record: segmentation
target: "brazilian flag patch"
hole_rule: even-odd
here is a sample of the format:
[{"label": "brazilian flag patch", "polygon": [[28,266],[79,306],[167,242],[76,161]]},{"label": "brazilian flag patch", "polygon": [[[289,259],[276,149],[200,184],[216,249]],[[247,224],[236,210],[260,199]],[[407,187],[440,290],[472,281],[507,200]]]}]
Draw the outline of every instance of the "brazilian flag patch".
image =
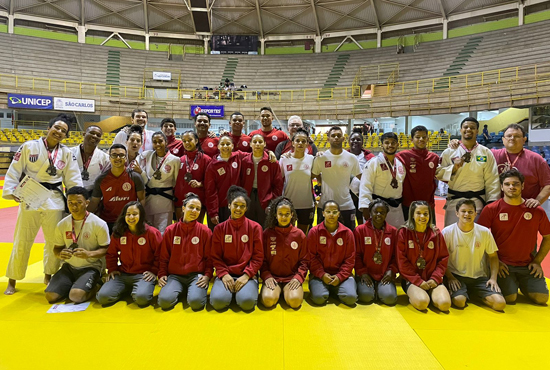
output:
[{"label": "brazilian flag patch", "polygon": [[487,162],[487,156],[476,156],[476,161],[479,162]]}]

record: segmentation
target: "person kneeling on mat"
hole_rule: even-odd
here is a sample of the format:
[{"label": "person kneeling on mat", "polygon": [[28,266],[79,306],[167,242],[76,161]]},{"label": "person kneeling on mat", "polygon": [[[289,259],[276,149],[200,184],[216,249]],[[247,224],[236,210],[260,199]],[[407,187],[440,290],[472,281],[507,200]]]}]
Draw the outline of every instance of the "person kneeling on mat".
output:
[{"label": "person kneeling on mat", "polygon": [[90,299],[94,293],[105,267],[104,257],[110,242],[108,226],[104,221],[94,214],[86,211],[89,201],[89,193],[87,189],[78,185],[67,190],[67,204],[71,214],[60,221],[55,229],[54,240],[54,255],[63,261],[62,267],[53,276],[46,290],[46,298],[49,303],[54,303],[62,299],[68,298],[75,303],[81,303]]},{"label": "person kneeling on mat", "polygon": [[117,302],[123,294],[131,291],[132,299],[141,307],[147,306],[152,299],[156,281],[159,263],[160,246],[162,242],[162,234],[156,229],[146,224],[146,213],[142,204],[138,201],[133,201],[126,204],[114,225],[112,239],[106,254],[106,262],[109,275],[106,282],[97,294],[97,299],[101,305],[107,305]]}]

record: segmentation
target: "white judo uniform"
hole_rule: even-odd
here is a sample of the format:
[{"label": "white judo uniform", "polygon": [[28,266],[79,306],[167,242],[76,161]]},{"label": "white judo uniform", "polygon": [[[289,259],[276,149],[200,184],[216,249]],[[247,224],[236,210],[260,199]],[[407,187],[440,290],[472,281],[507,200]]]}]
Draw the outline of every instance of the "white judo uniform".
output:
[{"label": "white judo uniform", "polygon": [[42,227],[45,240],[43,265],[45,274],[54,274],[60,266],[60,260],[53,254],[55,228],[64,215],[65,205],[65,200],[61,192],[63,183],[67,189],[76,186],[82,186],[81,176],[76,159],[68,147],[61,144],[55,158],[55,149],[52,153],[54,164],[57,169],[57,174],[53,177],[46,172],[49,166],[48,152],[44,143],[44,139],[39,139],[26,142],[19,149],[15,155],[5,176],[4,187],[2,197],[9,200],[14,200],[13,192],[23,176],[25,174],[39,182],[51,185],[58,184],[59,191],[50,190],[50,198],[37,210],[28,210],[26,204],[20,204],[19,208],[14,237],[14,243],[7,269],[6,276],[11,279],[22,280],[25,276],[31,249],[38,231]]},{"label": "white judo uniform", "polygon": [[174,209],[174,201],[158,193],[164,193],[170,196],[174,195],[174,189],[178,175],[181,162],[179,157],[169,154],[160,167],[161,179],[155,179],[154,175],[160,162],[157,162],[155,151],[151,150],[143,153],[138,156],[137,160],[142,170],[141,175],[146,186],[146,193],[145,208],[147,216],[147,220],[162,233],[171,222]]},{"label": "white judo uniform", "polygon": [[[88,180],[82,179],[83,186],[91,192],[93,189],[96,178],[100,175],[105,168],[110,164],[109,155],[101,150],[96,148],[93,154],[87,169],[89,176]],[[83,160],[81,154],[80,145],[70,148],[77,161],[80,172],[82,174],[83,166]]]},{"label": "white judo uniform", "polygon": [[447,148],[441,155],[441,166],[436,175],[437,179],[448,183],[448,191],[447,200],[445,206],[445,226],[448,226],[458,221],[456,214],[456,204],[461,199],[470,199],[475,201],[477,213],[476,221],[486,202],[494,201],[500,199],[500,185],[498,172],[496,162],[491,150],[481,145],[477,144],[471,152],[471,159],[470,163],[464,163],[462,167],[458,169],[453,176],[452,171],[455,158],[461,158],[467,151],[461,145],[456,149]]},{"label": "white judo uniform", "polygon": [[[154,131],[149,130],[145,129],[144,132],[142,145],[138,153],[142,153],[146,151],[153,150],[152,138]],[[128,135],[124,128],[118,132],[113,141],[113,144],[122,144],[126,146]]]},{"label": "white judo uniform", "polygon": [[398,228],[405,223],[402,208],[403,183],[406,173],[403,163],[396,157],[394,162],[397,184],[397,188],[392,188],[391,183],[393,177],[382,151],[374,158],[368,161],[362,176],[359,191],[359,209],[367,208],[374,199],[381,198],[390,203],[390,211],[386,218],[386,222],[391,225]]}]

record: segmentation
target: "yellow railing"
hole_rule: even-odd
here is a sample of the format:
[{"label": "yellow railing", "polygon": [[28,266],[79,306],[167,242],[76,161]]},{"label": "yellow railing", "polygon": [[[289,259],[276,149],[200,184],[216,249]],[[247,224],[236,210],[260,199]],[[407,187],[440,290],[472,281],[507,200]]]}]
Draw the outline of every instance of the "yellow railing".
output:
[{"label": "yellow railing", "polygon": [[519,81],[527,81],[531,80],[535,81],[550,77],[550,63],[522,66],[472,73],[468,74],[421,80],[387,83],[387,91],[383,95],[390,95],[394,96],[442,91],[449,90],[464,89],[506,83],[513,83]]},{"label": "yellow railing", "polygon": [[[391,63],[387,64],[384,64],[361,66],[358,71],[355,77],[353,82],[353,86],[360,86],[364,84],[378,84],[386,82],[395,82],[399,77],[399,63]],[[390,81],[390,76],[394,79]]]}]

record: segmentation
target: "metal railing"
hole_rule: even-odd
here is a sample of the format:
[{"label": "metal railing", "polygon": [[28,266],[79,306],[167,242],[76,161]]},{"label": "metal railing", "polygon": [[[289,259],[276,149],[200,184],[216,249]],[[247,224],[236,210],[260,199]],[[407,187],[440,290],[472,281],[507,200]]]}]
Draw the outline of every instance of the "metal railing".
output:
[{"label": "metal railing", "polygon": [[399,77],[399,63],[388,63],[390,64],[369,65],[360,67],[355,77],[353,82],[353,86],[360,86],[366,84],[377,84],[392,83],[396,81]]}]

